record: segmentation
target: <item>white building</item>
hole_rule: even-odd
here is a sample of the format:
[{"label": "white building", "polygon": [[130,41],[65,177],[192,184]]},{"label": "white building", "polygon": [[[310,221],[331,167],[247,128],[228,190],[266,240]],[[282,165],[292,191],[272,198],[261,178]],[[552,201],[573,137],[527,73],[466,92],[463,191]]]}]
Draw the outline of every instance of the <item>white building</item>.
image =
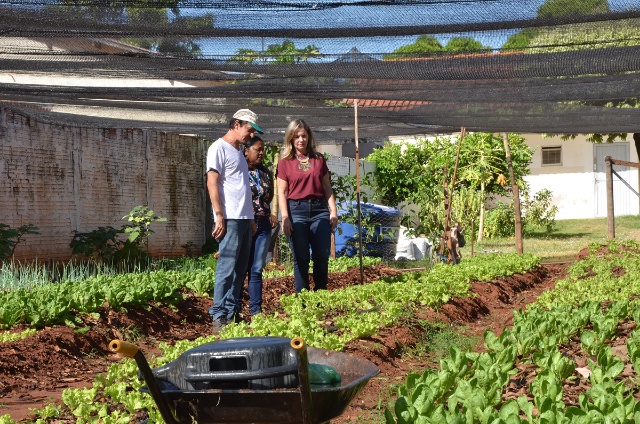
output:
[{"label": "white building", "polygon": [[[607,216],[607,206],[604,158],[609,155],[614,159],[630,162],[639,162],[638,155],[629,133],[626,141],[617,141],[613,143],[596,144],[586,141],[586,136],[580,135],[572,140],[563,140],[560,136],[544,137],[540,134],[523,134],[526,144],[535,151],[530,166],[530,175],[524,179],[530,184],[530,192],[533,194],[545,188],[553,193],[553,204],[558,207],[557,219],[603,218]],[[614,170],[614,211],[616,216],[640,214],[639,169],[615,165]],[[411,142],[419,138],[428,138],[433,136],[419,136],[390,137],[390,142]]]},{"label": "white building", "polygon": [[[604,158],[609,155],[614,159],[630,162],[639,162],[638,155],[629,133],[628,141],[616,142],[609,144],[596,144],[586,141],[586,137],[582,135],[573,140],[562,140],[559,136],[544,138],[539,134],[524,134],[526,144],[535,149],[530,167],[531,173],[526,179],[530,185],[532,194],[546,187],[553,192],[553,204],[558,206],[557,219],[599,218],[607,216],[607,203]],[[640,214],[639,179],[638,168],[617,166],[613,166],[614,205],[615,216],[628,215]]]}]

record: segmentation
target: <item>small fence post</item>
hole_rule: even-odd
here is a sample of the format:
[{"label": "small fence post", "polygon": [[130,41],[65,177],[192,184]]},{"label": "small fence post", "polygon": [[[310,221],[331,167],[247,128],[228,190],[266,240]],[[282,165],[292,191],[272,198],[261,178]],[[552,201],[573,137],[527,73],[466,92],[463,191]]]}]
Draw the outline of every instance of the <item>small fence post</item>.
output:
[{"label": "small fence post", "polygon": [[607,206],[608,239],[615,239],[614,207],[613,189],[612,166],[612,160],[611,156],[607,156],[604,158],[605,164],[606,188]]}]

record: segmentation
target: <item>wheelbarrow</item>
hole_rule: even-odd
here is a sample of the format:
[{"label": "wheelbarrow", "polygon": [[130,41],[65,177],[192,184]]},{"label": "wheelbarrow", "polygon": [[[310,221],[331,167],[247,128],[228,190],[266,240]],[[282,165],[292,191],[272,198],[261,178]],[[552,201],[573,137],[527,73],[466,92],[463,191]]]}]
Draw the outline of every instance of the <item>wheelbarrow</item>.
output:
[{"label": "wheelbarrow", "polygon": [[[150,393],[164,421],[168,424],[196,423],[200,424],[245,423],[313,424],[326,423],[342,414],[347,407],[372,377],[379,373],[377,366],[369,361],[351,354],[306,346],[302,338],[260,337],[245,337],[211,342],[186,351],[178,358],[162,367],[152,370],[141,351],[134,345],[118,340],[111,341],[109,347],[113,351],[135,359],[139,369],[139,376],[147,385],[140,390]],[[336,370],[339,382],[329,383],[317,381],[310,373],[310,363],[313,370],[318,366]]]}]

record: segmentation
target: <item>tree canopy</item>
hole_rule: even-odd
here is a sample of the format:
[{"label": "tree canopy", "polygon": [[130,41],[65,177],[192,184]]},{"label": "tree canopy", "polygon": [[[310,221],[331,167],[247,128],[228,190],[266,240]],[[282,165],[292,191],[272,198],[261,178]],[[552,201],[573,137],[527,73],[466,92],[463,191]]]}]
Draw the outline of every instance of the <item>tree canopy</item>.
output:
[{"label": "tree canopy", "polygon": [[[640,45],[640,19],[623,19],[613,23],[605,22],[576,23],[556,27],[552,30],[545,28],[526,28],[510,37],[502,48],[506,50],[520,50],[532,53],[558,52],[572,50],[588,50],[596,48],[605,48]],[[579,15],[608,12],[610,9],[607,0],[548,0],[538,10],[537,17],[542,18],[551,18],[572,15]],[[623,98],[613,99],[606,102],[585,102],[584,104],[603,107],[637,108],[640,104],[639,98]],[[619,138],[623,140],[627,138],[627,133],[614,133],[610,134],[588,134],[588,140],[595,143],[612,142]],[[562,138],[567,139],[575,138],[576,134],[564,134]]]},{"label": "tree canopy", "polygon": [[392,53],[384,56],[383,59],[389,60],[393,59],[404,58],[418,57],[440,53],[455,54],[476,53],[491,50],[491,46],[484,46],[481,42],[469,37],[452,37],[444,47],[434,36],[428,35],[422,35],[417,38],[415,42],[407,45],[401,46]]},{"label": "tree canopy", "polygon": [[539,7],[537,15],[540,18],[550,18],[574,15],[582,15],[607,12],[610,10],[607,0],[549,0]]},{"label": "tree canopy", "polygon": [[264,52],[260,52],[250,49],[239,49],[236,54],[229,60],[230,62],[251,64],[255,61],[259,60],[272,63],[296,63],[305,62],[312,58],[320,56],[319,48],[314,45],[308,45],[303,48],[296,47],[294,42],[290,40],[285,40],[280,44],[270,44]]},{"label": "tree canopy", "polygon": [[[444,202],[445,198],[444,183],[451,184],[458,147],[458,137],[437,137],[433,139],[422,139],[414,143],[386,143],[383,149],[377,149],[366,158],[377,165],[374,176],[376,192],[380,202],[386,205],[397,206],[401,204],[415,205],[414,213],[407,215],[405,225],[431,237],[437,236],[443,229]],[[487,194],[506,194],[508,189],[504,185],[504,176],[508,174],[503,142],[501,136],[488,133],[471,133],[464,138],[461,145],[456,182],[454,190],[469,195],[478,191],[482,182]],[[516,179],[524,185],[523,179],[529,172],[529,164],[534,153],[524,142],[524,138],[515,134],[509,134],[509,141]]]},{"label": "tree canopy", "polygon": [[[153,0],[109,1],[106,8],[104,2],[97,0],[60,0],[64,7],[62,11],[81,20],[103,24],[108,23],[119,23],[126,22],[133,25],[150,21],[158,23],[162,27],[169,29],[173,28],[189,28],[193,30],[212,27],[216,19],[211,13],[196,17],[181,16],[179,5],[180,0]],[[198,38],[181,36],[171,37],[151,37],[136,37],[124,38],[123,41],[136,46],[163,53],[178,54],[183,53],[187,55],[196,57],[201,54],[201,48],[197,42]],[[102,7],[93,7],[97,5]]]}]

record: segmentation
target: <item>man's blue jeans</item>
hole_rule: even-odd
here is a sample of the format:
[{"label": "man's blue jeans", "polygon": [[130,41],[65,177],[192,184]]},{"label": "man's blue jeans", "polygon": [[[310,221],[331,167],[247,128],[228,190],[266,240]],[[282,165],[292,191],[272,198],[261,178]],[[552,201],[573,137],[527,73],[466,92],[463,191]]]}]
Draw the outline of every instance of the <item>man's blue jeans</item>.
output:
[{"label": "man's blue jeans", "polygon": [[326,199],[312,199],[310,200],[288,200],[289,214],[292,224],[292,234],[289,239],[294,258],[294,269],[295,287],[297,294],[303,289],[309,289],[309,267],[310,259],[313,259],[313,268],[314,290],[327,289],[328,271],[328,260],[330,256],[331,238],[331,227]]},{"label": "man's blue jeans", "polygon": [[219,248],[220,257],[217,262],[215,273],[215,280],[213,296],[214,304],[209,309],[209,313],[215,320],[219,320],[223,317],[232,321],[237,310],[237,299],[240,298],[248,263],[252,237],[251,230],[251,220],[245,219],[227,219],[226,224],[226,232],[224,238],[220,241]]},{"label": "man's blue jeans", "polygon": [[260,314],[262,309],[263,271],[266,261],[271,239],[272,228],[269,216],[260,216],[256,215],[255,219],[257,230],[256,234],[253,236],[249,260],[248,269],[249,278],[248,283],[248,291],[250,299],[249,304],[251,315]]}]

